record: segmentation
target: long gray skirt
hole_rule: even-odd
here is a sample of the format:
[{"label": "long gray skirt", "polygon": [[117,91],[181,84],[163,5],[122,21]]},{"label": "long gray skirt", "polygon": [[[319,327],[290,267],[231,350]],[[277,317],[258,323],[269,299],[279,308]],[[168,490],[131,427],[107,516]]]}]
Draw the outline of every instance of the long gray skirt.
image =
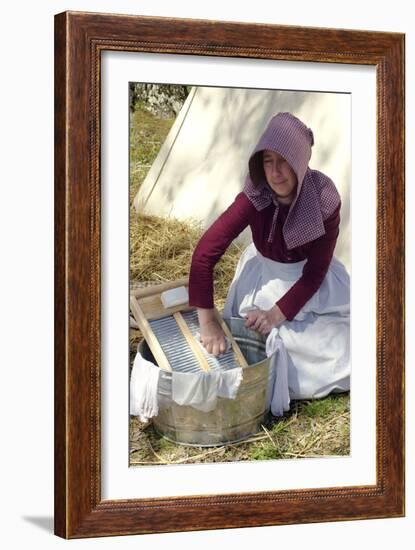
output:
[{"label": "long gray skirt", "polygon": [[[346,391],[350,389],[350,279],[344,265],[334,256],[320,288],[297,314],[292,321],[285,320],[278,329],[278,335],[282,340],[288,354],[288,384],[290,399],[304,399],[324,397],[331,392]],[[229,290],[223,313],[224,318],[237,317],[245,317],[248,311],[257,308],[268,310],[282,297],[301,276],[306,260],[294,263],[281,263],[262,257],[252,242],[242,254]]]}]

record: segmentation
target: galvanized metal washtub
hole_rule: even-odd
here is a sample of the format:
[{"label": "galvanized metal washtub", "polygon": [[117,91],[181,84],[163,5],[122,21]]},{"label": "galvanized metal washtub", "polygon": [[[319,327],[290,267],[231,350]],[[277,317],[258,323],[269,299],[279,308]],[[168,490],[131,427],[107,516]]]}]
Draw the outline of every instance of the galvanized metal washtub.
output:
[{"label": "galvanized metal washtub", "polygon": [[[243,371],[243,380],[240,385],[235,399],[218,398],[215,410],[208,412],[202,412],[190,406],[179,405],[171,399],[172,373],[160,371],[158,390],[159,413],[157,417],[153,418],[153,424],[157,432],[169,440],[179,444],[198,446],[217,446],[242,441],[261,430],[261,425],[264,421],[269,411],[269,393],[273,376],[272,367],[269,360],[266,356],[264,339],[259,333],[245,329],[243,318],[232,318],[226,321],[232,333],[247,361],[248,365]],[[147,343],[143,340],[138,346],[138,350],[144,358],[156,364]]]}]

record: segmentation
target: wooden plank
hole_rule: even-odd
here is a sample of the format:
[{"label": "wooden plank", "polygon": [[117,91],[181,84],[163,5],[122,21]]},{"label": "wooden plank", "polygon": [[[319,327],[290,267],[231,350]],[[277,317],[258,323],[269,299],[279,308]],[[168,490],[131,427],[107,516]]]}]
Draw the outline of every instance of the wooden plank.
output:
[{"label": "wooden plank", "polygon": [[196,357],[202,370],[206,372],[210,372],[210,368],[207,360],[200,346],[192,334],[186,322],[180,312],[174,313],[174,317],[188,344]]},{"label": "wooden plank", "polygon": [[[172,308],[164,309],[164,311],[153,311],[150,315],[146,315],[146,317],[149,321],[158,320],[164,317],[171,315],[173,315],[178,312],[182,313],[194,311],[195,309],[194,307],[188,306],[181,306],[179,305]],[[144,311],[144,309],[142,306],[142,310]]]},{"label": "wooden plank", "polygon": [[225,322],[215,307],[214,309],[215,315],[222,329],[229,340],[235,355],[236,359],[241,367],[243,368],[248,366],[247,362],[240,349],[237,343]]},{"label": "wooden plank", "polygon": [[149,296],[160,294],[165,291],[182,286],[188,287],[188,277],[164,283],[157,285],[149,286],[141,288],[137,288],[131,291],[131,295],[139,299]]},{"label": "wooden plank", "polygon": [[163,370],[170,372],[172,371],[172,369],[152,329],[140,307],[139,303],[135,297],[131,295],[130,300],[130,307],[134,317],[137,322],[142,333],[150,348],[159,367]]},{"label": "wooden plank", "polygon": [[170,315],[172,315],[178,311],[184,311],[193,310],[194,308],[189,307],[187,303],[177,305],[169,308],[165,308],[160,299],[160,295],[154,295],[150,296],[147,296],[138,300],[142,311],[148,321],[161,318]]}]

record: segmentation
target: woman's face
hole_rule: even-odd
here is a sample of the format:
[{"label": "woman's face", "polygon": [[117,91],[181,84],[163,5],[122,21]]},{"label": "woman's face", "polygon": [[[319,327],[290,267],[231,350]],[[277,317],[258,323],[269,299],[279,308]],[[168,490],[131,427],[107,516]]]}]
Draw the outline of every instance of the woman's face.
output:
[{"label": "woman's face", "polygon": [[293,170],[287,161],[280,155],[274,151],[264,150],[263,153],[263,163],[264,171],[268,184],[274,192],[279,202],[286,204],[290,204],[293,200],[295,198],[297,185],[297,178]]}]

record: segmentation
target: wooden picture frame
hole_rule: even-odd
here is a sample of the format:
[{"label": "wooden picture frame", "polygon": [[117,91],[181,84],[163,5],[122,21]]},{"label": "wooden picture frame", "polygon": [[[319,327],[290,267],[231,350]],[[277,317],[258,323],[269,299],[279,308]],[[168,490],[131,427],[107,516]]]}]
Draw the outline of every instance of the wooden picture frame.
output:
[{"label": "wooden picture frame", "polygon": [[[55,534],[65,538],[72,538],[243,527],[404,516],[404,34],[391,33],[104,14],[66,12],[55,15]],[[100,250],[100,55],[105,50],[167,53],[366,65],[376,66],[377,127],[376,334],[376,485],[198,496],[109,500],[101,499]]]}]

